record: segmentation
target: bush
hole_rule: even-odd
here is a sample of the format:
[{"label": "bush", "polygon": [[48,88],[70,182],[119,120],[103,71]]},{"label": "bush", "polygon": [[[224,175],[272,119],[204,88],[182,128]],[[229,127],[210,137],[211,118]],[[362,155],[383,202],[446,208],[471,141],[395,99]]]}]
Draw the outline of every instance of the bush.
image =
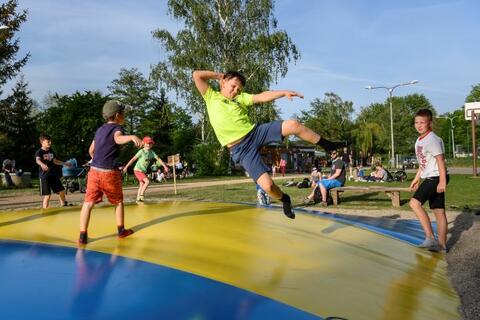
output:
[{"label": "bush", "polygon": [[227,148],[222,147],[217,143],[205,143],[194,146],[192,153],[192,160],[196,165],[196,174],[202,176],[220,175],[224,175],[228,174],[230,154]]}]

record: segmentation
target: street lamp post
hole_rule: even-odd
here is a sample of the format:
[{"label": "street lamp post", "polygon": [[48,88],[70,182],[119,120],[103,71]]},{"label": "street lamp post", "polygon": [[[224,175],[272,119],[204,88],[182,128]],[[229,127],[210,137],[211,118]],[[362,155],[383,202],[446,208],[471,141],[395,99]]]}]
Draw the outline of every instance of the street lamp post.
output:
[{"label": "street lamp post", "polygon": [[453,129],[455,128],[453,124],[453,119],[457,118],[458,116],[458,115],[453,117],[443,116],[439,116],[436,118],[441,118],[450,120],[451,135],[452,147],[452,156],[455,160],[456,156],[455,147],[454,135],[454,131]]},{"label": "street lamp post", "polygon": [[364,88],[369,90],[376,89],[385,89],[389,92],[390,116],[390,121],[391,141],[391,163],[396,169],[395,152],[394,140],[393,127],[393,110],[392,112],[393,105],[392,107],[393,101],[393,92],[397,87],[410,85],[418,83],[418,80],[412,80],[411,82],[398,84],[394,86],[390,87],[382,86],[368,86]]}]

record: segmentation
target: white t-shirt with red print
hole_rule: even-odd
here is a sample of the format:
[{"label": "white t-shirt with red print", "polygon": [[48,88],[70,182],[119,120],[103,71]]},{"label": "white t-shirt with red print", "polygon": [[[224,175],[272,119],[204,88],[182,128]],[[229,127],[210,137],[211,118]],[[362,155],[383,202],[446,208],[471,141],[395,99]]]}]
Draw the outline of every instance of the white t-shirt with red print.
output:
[{"label": "white t-shirt with red print", "polygon": [[416,156],[418,161],[422,179],[433,177],[437,177],[440,175],[438,165],[435,156],[446,153],[445,152],[443,140],[439,137],[433,132],[430,132],[426,135],[418,138],[415,144],[415,148]]}]

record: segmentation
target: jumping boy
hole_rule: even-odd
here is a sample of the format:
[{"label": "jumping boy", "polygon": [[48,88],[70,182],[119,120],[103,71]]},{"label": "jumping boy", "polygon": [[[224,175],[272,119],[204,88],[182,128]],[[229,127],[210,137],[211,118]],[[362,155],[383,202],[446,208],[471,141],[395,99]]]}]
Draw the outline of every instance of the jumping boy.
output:
[{"label": "jumping boy", "polygon": [[[291,100],[295,97],[304,98],[301,94],[294,91],[285,90],[273,91],[267,91],[257,94],[250,94],[242,92],[245,82],[244,76],[238,72],[230,71],[224,74],[210,71],[194,71],[193,79],[196,86],[206,103],[210,122],[221,145],[229,147],[233,159],[236,163],[240,163],[258,185],[273,198],[282,201],[284,214],[293,220],[296,216],[292,210],[291,200],[289,196],[281,191],[279,187],[275,184],[268,173],[270,169],[263,161],[259,152],[260,147],[271,142],[279,142],[289,135],[295,135],[303,140],[322,146],[325,150],[332,150],[345,145],[344,143],[332,142],[327,140],[295,120],[275,121],[255,126],[248,117],[247,108],[255,104],[271,102],[283,96]],[[208,84],[208,80],[218,80],[220,84],[220,92],[214,91]]]},{"label": "jumping boy", "polygon": [[[444,145],[443,140],[436,135],[432,130],[432,112],[428,109],[421,109],[416,113],[415,120],[415,128],[419,134],[415,144],[415,150],[419,165],[419,168],[415,177],[410,186],[415,192],[409,203],[410,206],[418,218],[425,233],[426,238],[419,247],[428,249],[434,251],[439,251],[446,252],[447,221],[445,211],[445,194],[448,178],[444,155]],[[434,212],[437,223],[438,241],[435,238],[430,220],[428,215],[422,206],[428,200],[429,206]],[[425,179],[420,185],[420,179]]]},{"label": "jumping boy", "polygon": [[78,242],[81,246],[88,242],[88,236],[87,232],[91,211],[96,203],[101,202],[104,194],[115,207],[115,212],[118,235],[119,238],[123,238],[132,234],[133,230],[124,228],[124,214],[123,195],[121,175],[118,162],[120,145],[132,142],[138,147],[142,146],[142,142],[136,135],[124,135],[122,126],[125,118],[125,106],[117,101],[111,100],[104,103],[102,115],[107,122],[96,131],[94,139],[89,148],[89,153],[92,158],[91,166],[88,176],[87,189],[80,216],[80,236]]},{"label": "jumping boy", "polygon": [[65,165],[71,167],[70,163],[61,161],[56,158],[55,153],[51,147],[52,141],[51,137],[46,134],[42,134],[39,138],[41,148],[36,151],[35,156],[36,163],[39,167],[40,190],[40,194],[43,198],[42,207],[45,209],[49,207],[49,203],[52,191],[59,195],[60,206],[68,206],[67,202],[65,198],[65,190],[56,171],[55,165]]},{"label": "jumping boy", "polygon": [[154,140],[150,137],[146,135],[143,139],[143,145],[144,147],[137,152],[126,165],[123,169],[123,173],[127,172],[128,168],[133,162],[137,161],[134,168],[134,174],[139,182],[139,188],[137,194],[137,202],[144,202],[144,194],[149,185],[150,181],[146,174],[150,166],[155,162],[161,164],[166,172],[168,172],[168,168],[166,164],[157,155],[152,149],[154,142]]}]

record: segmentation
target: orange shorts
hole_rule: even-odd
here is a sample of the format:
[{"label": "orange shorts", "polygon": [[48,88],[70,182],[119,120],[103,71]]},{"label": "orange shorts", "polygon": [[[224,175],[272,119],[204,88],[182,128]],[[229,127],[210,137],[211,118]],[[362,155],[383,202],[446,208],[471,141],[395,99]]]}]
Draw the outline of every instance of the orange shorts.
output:
[{"label": "orange shorts", "polygon": [[121,176],[121,172],[117,170],[105,172],[94,169],[96,168],[91,168],[88,174],[87,190],[85,197],[85,202],[90,202],[97,203],[102,202],[104,193],[110,203],[115,205],[123,202],[123,193]]}]

